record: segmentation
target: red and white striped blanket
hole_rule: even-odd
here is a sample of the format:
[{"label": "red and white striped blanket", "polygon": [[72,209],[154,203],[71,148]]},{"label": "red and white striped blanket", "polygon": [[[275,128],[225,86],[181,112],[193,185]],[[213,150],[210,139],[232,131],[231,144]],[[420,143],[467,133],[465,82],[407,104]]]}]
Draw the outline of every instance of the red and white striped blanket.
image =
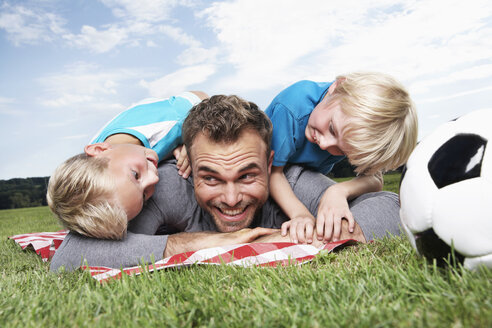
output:
[{"label": "red and white striped blanket", "polygon": [[[101,267],[84,266],[80,269],[88,270],[92,277],[101,282],[113,279],[119,279],[123,274],[132,275],[138,275],[145,271],[153,272],[167,268],[186,266],[194,264],[220,264],[235,265],[247,267],[254,266],[272,266],[293,264],[298,265],[311,261],[320,251],[330,252],[338,247],[355,244],[355,240],[350,239],[337,242],[327,243],[321,249],[311,245],[304,245],[284,242],[278,243],[250,243],[210,248],[192,252],[183,253],[166,258],[144,267],[138,266],[120,269]],[[32,249],[42,257],[43,261],[49,261],[62,242],[68,231],[53,232],[30,233],[8,237],[25,249]]]}]

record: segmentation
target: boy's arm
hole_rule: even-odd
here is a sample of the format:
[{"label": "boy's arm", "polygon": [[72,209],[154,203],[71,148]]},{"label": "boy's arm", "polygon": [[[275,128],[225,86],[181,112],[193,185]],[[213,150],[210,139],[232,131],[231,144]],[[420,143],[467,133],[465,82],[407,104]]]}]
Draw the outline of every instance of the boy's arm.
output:
[{"label": "boy's arm", "polygon": [[[188,159],[186,147],[182,144],[173,150],[173,154],[177,162],[176,164],[178,168],[180,175],[185,179],[189,177],[191,173],[191,166]],[[189,91],[196,95],[201,101],[210,97],[204,92],[199,91]]]},{"label": "boy's arm", "polygon": [[377,192],[382,190],[383,184],[383,179],[381,174],[377,174],[373,175],[361,175],[354,178],[350,180],[338,183],[330,188],[334,188],[338,193],[343,194],[347,200],[351,200],[363,194],[371,192]]},{"label": "boy's arm", "polygon": [[338,183],[328,188],[323,195],[320,201],[317,218],[317,232],[318,236],[324,236],[324,241],[337,240],[340,238],[341,226],[341,221],[344,217],[349,223],[349,231],[352,232],[355,225],[355,221],[349,208],[348,201],[368,192],[376,192],[382,190],[382,175],[376,174],[377,175],[359,176],[351,180]]},{"label": "boy's arm", "polygon": [[204,93],[206,92],[200,91],[189,91],[192,93],[196,95],[202,100],[209,98],[208,94]]},{"label": "boy's arm", "polygon": [[282,235],[286,234],[288,228],[290,231],[290,237],[293,242],[299,242],[303,243],[307,241],[308,243],[312,242],[313,231],[315,220],[313,216],[300,200],[296,196],[293,191],[283,172],[283,166],[279,167],[273,166],[270,181],[270,194],[275,201],[284,212],[291,219],[282,225]]}]

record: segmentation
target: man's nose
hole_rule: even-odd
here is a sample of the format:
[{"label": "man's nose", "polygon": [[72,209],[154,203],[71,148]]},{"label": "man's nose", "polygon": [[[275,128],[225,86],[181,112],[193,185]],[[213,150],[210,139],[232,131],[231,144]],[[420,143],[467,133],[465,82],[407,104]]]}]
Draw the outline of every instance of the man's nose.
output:
[{"label": "man's nose", "polygon": [[223,195],[223,203],[230,207],[233,207],[240,203],[242,199],[242,194],[240,190],[239,186],[233,183],[229,183],[224,186]]}]

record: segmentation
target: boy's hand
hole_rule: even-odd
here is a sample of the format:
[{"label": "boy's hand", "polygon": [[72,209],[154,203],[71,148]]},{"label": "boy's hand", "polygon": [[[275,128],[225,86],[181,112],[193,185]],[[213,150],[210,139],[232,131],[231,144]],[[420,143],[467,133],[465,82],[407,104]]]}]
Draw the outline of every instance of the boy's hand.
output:
[{"label": "boy's hand", "polygon": [[286,237],[288,229],[290,231],[290,238],[292,242],[297,243],[313,243],[313,238],[314,228],[316,220],[311,214],[307,214],[305,215],[297,216],[290,220],[283,223],[281,227],[281,235]]},{"label": "boy's hand", "polygon": [[349,232],[354,232],[355,221],[349,207],[347,199],[341,191],[336,188],[337,184],[327,189],[320,201],[316,223],[316,230],[319,240],[323,239],[324,242],[335,241],[339,240],[341,233],[342,219],[346,219],[348,223]]},{"label": "boy's hand", "polygon": [[180,145],[173,150],[173,154],[175,157],[177,161],[178,174],[185,178],[185,179],[189,177],[191,173],[191,168],[188,157],[187,152],[185,145]]}]

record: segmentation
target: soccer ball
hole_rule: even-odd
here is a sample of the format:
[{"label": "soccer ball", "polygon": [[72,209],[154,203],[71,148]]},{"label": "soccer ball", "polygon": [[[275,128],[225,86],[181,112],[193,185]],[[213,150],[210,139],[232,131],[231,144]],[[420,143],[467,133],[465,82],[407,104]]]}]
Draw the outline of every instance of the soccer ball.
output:
[{"label": "soccer ball", "polygon": [[454,258],[466,268],[473,269],[480,265],[492,268],[492,110],[480,110],[468,114],[441,126],[419,143],[408,160],[400,182],[400,214],[403,228],[410,241],[419,254],[431,260],[435,259],[439,265],[444,264],[454,248]]}]

